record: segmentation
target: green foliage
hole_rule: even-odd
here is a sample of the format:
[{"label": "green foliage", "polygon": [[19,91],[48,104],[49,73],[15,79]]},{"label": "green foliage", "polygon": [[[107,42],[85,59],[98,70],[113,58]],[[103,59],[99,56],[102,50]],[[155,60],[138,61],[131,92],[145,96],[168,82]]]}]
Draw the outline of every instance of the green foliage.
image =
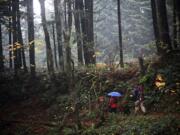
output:
[{"label": "green foliage", "polygon": [[145,97],[145,103],[148,108],[153,107],[151,106],[156,107],[152,105],[159,104],[161,99],[162,95],[161,93],[157,93],[154,91],[150,91],[152,92],[147,93]]},{"label": "green foliage", "polygon": [[101,127],[97,128],[96,128],[93,126],[90,127],[86,129],[83,129],[83,134],[88,135],[94,134],[101,135],[111,135],[115,134],[128,135],[164,135],[177,134],[178,132],[178,126],[180,121],[171,116],[169,116],[158,118],[153,117],[149,116],[125,116],[120,116],[116,114],[111,114],[108,118],[107,123]]},{"label": "green foliage", "polygon": [[163,75],[163,77],[164,77],[167,84],[169,84],[173,83],[173,79],[171,67],[168,67],[158,70],[158,73]]},{"label": "green foliage", "polygon": [[161,118],[160,120],[152,124],[150,128],[149,129],[150,133],[153,135],[170,135],[177,134],[179,130],[179,127],[178,127],[180,123],[180,121],[174,117],[170,116],[166,116],[165,118]]},{"label": "green foliage", "polygon": [[154,83],[152,81],[154,77],[154,73],[152,72],[148,72],[148,74],[147,72],[145,76],[144,74],[144,76],[140,78],[139,83],[145,84],[152,83],[150,84]]},{"label": "green foliage", "polygon": [[91,119],[96,119],[97,117],[97,111],[92,111],[94,112],[90,112],[88,113],[86,118]]},{"label": "green foliage", "polygon": [[50,128],[49,131],[44,135],[55,135],[59,134],[59,129],[57,128]]},{"label": "green foliage", "polygon": [[118,89],[122,89],[120,90],[125,89],[125,90],[131,87],[128,83],[124,82],[120,82],[116,87]]},{"label": "green foliage", "polygon": [[64,128],[62,132],[63,132],[63,135],[71,135],[75,134],[75,131],[71,128]]},{"label": "green foliage", "polygon": [[149,127],[153,120],[154,119],[143,117],[132,117],[126,121],[125,126],[123,129],[124,130],[122,135],[137,135],[135,134],[141,135],[145,135],[149,133],[148,130]]},{"label": "green foliage", "polygon": [[117,124],[113,124],[115,125],[110,125],[107,127],[102,127],[102,128],[97,130],[98,134],[105,135],[112,135],[119,134],[120,130],[121,130],[121,126]]},{"label": "green foliage", "polygon": [[33,135],[33,133],[27,128],[23,128],[21,127],[20,129],[19,127],[15,133],[15,135],[26,135],[24,134],[29,135]]},{"label": "green foliage", "polygon": [[[162,135],[166,134],[167,135],[174,134],[178,133],[177,129],[178,127],[178,123],[179,121],[174,119],[174,118],[169,116],[158,119],[160,120],[149,117],[150,118],[143,116],[145,117],[136,117],[132,119],[129,119],[125,125],[124,131],[122,135],[137,135],[135,134],[142,135]],[[173,122],[174,120],[174,124]]]},{"label": "green foliage", "polygon": [[[133,82],[126,81],[122,80],[124,76],[127,76],[126,73],[122,74],[119,72],[111,73],[113,72],[99,72],[95,71],[79,73],[76,77],[75,87],[73,87],[73,92],[69,94],[61,94],[60,89],[66,90],[67,82],[62,80],[59,77],[56,81],[55,86],[46,76],[33,82],[33,83],[39,86],[33,86],[31,81],[23,82],[26,85],[21,86],[19,81],[11,82],[13,85],[17,84],[16,88],[18,89],[17,92],[23,95],[27,90],[36,88],[34,93],[43,100],[46,105],[49,105],[47,111],[50,116],[52,116],[56,123],[61,122],[65,113],[70,112],[70,110],[73,115],[75,100],[80,104],[79,113],[80,120],[90,122],[89,127],[86,125],[82,125],[82,129],[77,128],[77,126],[73,126],[72,128],[64,126],[62,131],[64,135],[82,134],[87,135],[110,135],[114,134],[129,135],[164,135],[177,134],[178,130],[179,120],[169,116],[168,117],[152,115],[140,116],[136,116],[130,115],[126,116],[121,114],[110,114],[106,117],[105,121],[101,126],[97,126],[100,110],[91,106],[97,105],[97,98],[101,95],[106,95],[107,90],[115,90],[123,92],[127,95],[124,96],[125,101],[127,101],[133,105],[127,107],[133,108],[134,103],[129,99],[129,93],[132,89],[134,82],[135,84],[138,80],[145,85],[145,104],[149,113],[154,109],[159,109],[160,112],[178,112],[179,107],[178,106],[178,94],[174,93],[166,93],[162,91],[154,91],[152,87],[155,73],[150,69],[147,74],[140,78],[132,78]],[[170,66],[159,70],[157,72],[163,74],[166,79],[168,85],[174,82],[171,72],[176,70]],[[17,134],[29,134],[29,129],[24,128],[18,129]],[[59,131],[55,128],[49,130],[48,135],[54,135],[59,134]],[[11,113],[12,117],[16,115],[16,113]],[[11,93],[14,95],[15,90]],[[73,120],[73,124],[77,124]],[[22,89],[25,87],[26,91]],[[87,110],[88,107],[92,109]],[[116,75],[114,78],[114,74]],[[120,76],[121,78],[117,78]]]},{"label": "green foliage", "polygon": [[155,75],[154,77],[155,73],[151,71],[150,73],[150,71],[147,73],[139,79],[139,83],[144,84],[144,88],[145,94],[153,91],[154,90],[153,85],[154,87],[154,79]]},{"label": "green foliage", "polygon": [[88,128],[82,132],[82,135],[98,135],[97,131],[95,129],[94,125],[92,124],[93,125],[89,128]]}]

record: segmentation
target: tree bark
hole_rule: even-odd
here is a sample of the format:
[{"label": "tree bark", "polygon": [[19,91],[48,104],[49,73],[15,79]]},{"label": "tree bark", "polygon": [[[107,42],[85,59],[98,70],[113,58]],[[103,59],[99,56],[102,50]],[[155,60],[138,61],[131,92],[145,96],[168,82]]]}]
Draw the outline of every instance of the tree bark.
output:
[{"label": "tree bark", "polygon": [[176,20],[177,34],[177,41],[176,39],[177,43],[177,47],[180,48],[180,0],[175,0],[176,10]]},{"label": "tree bark", "polygon": [[82,42],[82,38],[81,34],[82,35],[81,31],[80,27],[81,29],[80,16],[80,12],[82,12],[80,9],[80,0],[76,0],[75,3],[75,10],[74,14],[75,24],[76,33],[77,39],[76,37],[77,41],[77,45],[78,59],[78,65],[83,65],[83,51]]},{"label": "tree bark", "polygon": [[88,51],[87,41],[88,43],[87,38],[87,28],[88,30],[87,25],[87,19],[85,9],[85,4],[83,0],[79,0],[79,4],[80,10],[81,11],[80,14],[81,27],[82,33],[83,49],[84,55],[84,59],[85,65],[88,65],[89,62]]},{"label": "tree bark", "polygon": [[13,34],[13,57],[12,57],[14,60],[14,71],[15,77],[17,75],[18,65],[17,59],[18,61],[17,56],[17,24],[16,26],[17,22],[17,17],[16,13],[17,13],[16,1],[12,1],[12,20]]},{"label": "tree bark", "polygon": [[[8,33],[9,39],[9,67],[12,68],[13,68],[12,54],[13,50],[12,41],[12,20],[13,19],[9,18],[9,29]],[[9,6],[9,13],[12,12],[12,1],[10,1]]]},{"label": "tree bark", "polygon": [[95,64],[96,62],[95,52],[94,47],[94,32],[93,28],[94,30],[93,25],[93,0],[85,0],[85,28],[86,26],[85,32],[86,30],[85,34],[86,40],[84,44],[84,52],[85,64],[87,65],[91,64]]},{"label": "tree bark", "polygon": [[54,57],[55,65],[56,69],[58,69],[57,56],[56,48],[56,44],[55,31],[54,22],[52,25],[53,34],[53,38],[54,50]]},{"label": "tree bark", "polygon": [[173,0],[173,47],[176,48],[177,48],[177,27],[176,14],[176,0]]},{"label": "tree bark", "polygon": [[33,6],[33,0],[27,0],[27,13],[28,17],[27,15],[28,21],[28,37],[29,45],[28,43],[29,47],[29,52],[30,62],[30,66],[31,76],[34,77],[35,77],[35,66],[36,68],[35,59],[35,51],[34,36],[34,20],[33,13],[34,15]]},{"label": "tree bark", "polygon": [[[69,34],[68,38],[66,51],[67,59],[68,67],[70,72],[72,72],[72,65],[71,62],[72,64],[71,60],[72,62],[71,51],[70,40],[71,36],[72,24],[72,1],[70,0],[68,0],[68,36]],[[72,74],[71,75],[72,77]]]},{"label": "tree bark", "polygon": [[4,60],[3,53],[2,40],[2,34],[1,23],[0,26],[0,71],[1,73],[4,69]]},{"label": "tree bark", "polygon": [[[72,76],[71,71],[72,73],[72,68],[71,64],[72,66],[71,62],[72,64],[71,60],[72,61],[71,57],[71,53],[70,40],[71,35],[72,23],[72,10],[71,8],[72,4],[70,0],[69,0],[65,2],[64,5],[65,11],[64,16],[65,14],[64,18],[65,16],[65,23],[64,38],[65,47],[66,53],[65,51],[66,59],[66,73],[69,74],[69,77]],[[66,7],[68,7],[68,10],[66,10]]]},{"label": "tree bark", "polygon": [[117,0],[117,4],[118,14],[118,21],[119,35],[119,44],[120,58],[120,64],[122,68],[124,67],[123,56],[123,51],[122,40],[122,36],[121,23],[121,11],[120,4],[120,0]]},{"label": "tree bark", "polygon": [[159,43],[160,43],[159,36],[159,32],[157,20],[157,16],[156,5],[155,0],[151,0],[152,15],[153,23],[154,33],[155,41],[158,54],[159,52],[160,54],[160,50]]},{"label": "tree bark", "polygon": [[19,41],[19,34],[18,21],[20,16],[19,7],[19,0],[15,0],[15,6],[16,12],[15,10],[16,14],[16,27],[17,41],[15,44],[16,44],[16,55],[17,63],[17,67],[19,70],[22,66],[21,50],[21,45]]},{"label": "tree bark", "polygon": [[47,63],[48,71],[51,77],[55,76],[54,75],[54,67],[53,58],[51,46],[50,41],[49,33],[47,28],[47,24],[45,10],[45,0],[39,0],[41,8],[41,14],[42,24],[44,32],[46,45],[46,51],[47,59]]},{"label": "tree bark", "polygon": [[156,2],[157,18],[158,27],[159,33],[160,44],[159,45],[159,52],[161,56],[161,54],[163,55],[167,53],[168,51],[172,50],[171,42],[169,34],[169,30],[167,17],[166,4],[166,0],[158,0],[154,1]]},{"label": "tree bark", "polygon": [[24,47],[22,35],[21,26],[20,17],[19,4],[19,0],[18,1],[18,3],[17,8],[18,6],[17,15],[17,21],[18,35],[18,41],[20,44],[19,52],[18,52],[20,56],[20,62],[21,68],[23,65],[24,72],[27,72],[27,69],[25,56]]},{"label": "tree bark", "polygon": [[64,71],[64,63],[63,50],[62,35],[62,28],[61,17],[62,17],[61,13],[62,15],[61,11],[62,13],[60,6],[60,4],[61,0],[54,0],[54,6],[55,14],[56,28],[57,40],[58,46],[59,62],[60,70],[63,71]]},{"label": "tree bark", "polygon": [[146,74],[145,73],[144,61],[143,57],[138,57],[139,64],[140,70],[140,72],[142,76]]}]

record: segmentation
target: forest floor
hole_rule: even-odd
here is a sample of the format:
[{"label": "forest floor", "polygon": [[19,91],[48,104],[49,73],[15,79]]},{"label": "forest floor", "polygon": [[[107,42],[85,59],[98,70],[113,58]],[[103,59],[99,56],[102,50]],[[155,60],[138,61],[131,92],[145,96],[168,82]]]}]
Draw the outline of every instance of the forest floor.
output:
[{"label": "forest floor", "polygon": [[[53,117],[49,115],[48,110],[48,106],[41,102],[37,96],[32,96],[32,97],[26,100],[22,101],[18,103],[11,103],[4,105],[1,109],[0,113],[0,117],[1,133],[3,133],[3,135],[24,135],[22,134],[31,135],[46,135],[54,129],[58,129],[58,125],[59,125],[57,120],[53,119]],[[136,118],[141,119],[141,118],[152,119],[157,119],[157,121],[161,118],[170,115],[176,116],[175,117],[180,120],[180,114],[176,113],[171,114],[173,113],[155,112],[151,112],[144,116],[145,115],[138,115],[136,116],[132,114],[128,115],[124,115],[120,113],[115,114],[117,118],[122,119],[132,119]],[[70,115],[66,118],[65,122],[68,127],[72,127],[76,124],[75,117],[76,116],[70,116]],[[82,124],[87,127],[90,127],[99,121],[96,119],[90,119],[88,120],[81,121],[81,125]],[[106,112],[106,119],[109,119],[107,118],[112,116],[110,116],[111,114],[107,112]],[[59,134],[58,134],[58,130],[54,135],[55,135],[61,135],[60,131],[59,130]],[[109,122],[105,120],[104,127]]]},{"label": "forest floor", "polygon": [[47,127],[45,127],[51,125],[49,121],[50,121],[50,116],[49,118],[47,111],[46,113],[47,106],[41,103],[37,96],[33,96],[28,99],[23,101],[13,103],[11,102],[7,104],[2,107],[1,108],[0,114],[1,126],[5,126],[3,127],[5,128],[0,130],[8,130],[6,129],[7,127],[9,131],[8,134],[13,135],[19,130],[20,133],[23,128],[32,131],[37,134],[44,134],[45,131],[46,133]]},{"label": "forest floor", "polygon": [[[42,103],[41,97],[40,97],[36,95],[33,95],[29,97],[29,98],[22,101],[16,102],[10,102],[6,104],[1,107],[0,116],[0,133],[3,135],[64,135],[64,133],[62,133],[62,128],[60,131],[59,128],[60,123],[54,116],[58,114],[54,113],[49,114],[49,106],[43,102]],[[138,119],[154,120],[158,121],[162,118],[168,116],[173,116],[177,119],[180,120],[180,114],[178,113],[153,112],[149,112],[148,114],[144,115],[141,114],[137,115],[132,114],[126,115],[122,114],[124,113],[119,113],[115,114],[115,119],[120,121],[116,121],[116,125],[121,125],[127,123],[127,121],[133,120],[134,122],[134,119]],[[65,127],[67,127],[72,129],[76,126],[76,121],[75,114],[70,113],[65,119],[65,123],[64,121]],[[99,122],[99,118],[95,117],[97,118],[92,118],[81,120],[81,125],[82,123],[85,128],[90,128]],[[105,112],[105,120],[103,124],[103,127],[109,126],[109,119],[113,117],[111,113]],[[83,110],[82,109],[80,113],[87,113]],[[180,125],[179,125],[178,129],[179,130],[180,129]],[[68,134],[72,134],[70,133],[65,133]]]},{"label": "forest floor", "polygon": [[[0,101],[0,135],[75,135],[73,134],[82,135],[107,135],[111,134],[122,135],[130,135],[134,134],[143,135],[171,135],[172,133],[175,135],[179,135],[180,131],[180,113],[178,89],[169,90],[169,93],[160,93],[160,95],[150,95],[150,99],[147,100],[149,103],[147,107],[147,115],[139,114],[135,115],[133,112],[133,107],[132,102],[130,107],[130,114],[124,114],[122,111],[115,114],[110,113],[106,110],[104,110],[104,120],[101,119],[101,112],[99,107],[98,96],[105,95],[108,89],[121,89],[124,94],[124,99],[129,100],[128,98],[129,92],[139,79],[147,81],[147,79],[151,74],[148,73],[144,78],[139,78],[137,67],[130,65],[128,69],[121,71],[106,72],[88,71],[78,73],[76,85],[70,88],[76,92],[65,92],[61,90],[67,90],[68,80],[61,75],[53,81],[54,85],[45,75],[42,75],[33,81],[26,76],[24,76],[18,80],[11,79],[8,77],[0,80],[3,84],[1,88],[3,88],[0,92],[1,97]],[[73,93],[80,93],[79,98],[82,105],[77,112],[76,105],[77,95]],[[152,106],[151,100],[159,103],[158,106]],[[89,92],[93,95],[91,101],[86,97],[90,96]],[[82,91],[75,91],[75,89],[82,89]],[[147,89],[149,86],[150,82],[147,82]],[[78,84],[82,85],[80,88]],[[81,127],[78,126],[79,123]]]}]

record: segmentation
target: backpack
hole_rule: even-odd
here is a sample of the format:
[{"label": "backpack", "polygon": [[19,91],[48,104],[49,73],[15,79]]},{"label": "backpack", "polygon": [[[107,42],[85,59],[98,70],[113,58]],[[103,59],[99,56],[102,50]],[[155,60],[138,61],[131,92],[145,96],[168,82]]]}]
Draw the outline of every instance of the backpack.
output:
[{"label": "backpack", "polygon": [[140,92],[138,87],[135,87],[133,90],[133,99],[136,100],[134,101],[139,100],[140,96]]}]

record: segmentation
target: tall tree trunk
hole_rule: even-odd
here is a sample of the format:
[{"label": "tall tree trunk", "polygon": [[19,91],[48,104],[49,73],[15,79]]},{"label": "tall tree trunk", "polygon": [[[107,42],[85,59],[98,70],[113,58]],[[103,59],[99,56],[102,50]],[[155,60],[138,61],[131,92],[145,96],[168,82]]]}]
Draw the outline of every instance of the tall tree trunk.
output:
[{"label": "tall tree trunk", "polygon": [[62,13],[61,13],[62,11],[60,7],[61,7],[60,4],[61,0],[54,0],[54,6],[55,14],[56,28],[57,40],[58,46],[59,62],[60,70],[63,71],[64,71],[64,63],[63,50],[62,35],[62,25],[61,21]]},{"label": "tall tree trunk", "polygon": [[28,23],[28,40],[29,44],[28,42],[29,48],[29,52],[30,62],[30,66],[31,76],[34,77],[35,77],[35,66],[36,68],[35,59],[35,48],[34,44],[35,46],[34,41],[34,18],[33,13],[34,15],[33,6],[33,0],[27,0],[27,7]]},{"label": "tall tree trunk", "polygon": [[56,44],[55,31],[54,23],[52,23],[53,37],[54,51],[54,57],[55,65],[56,69],[58,69],[57,56],[56,48]]},{"label": "tall tree trunk", "polygon": [[[95,52],[94,47],[94,32],[93,28],[94,30],[93,25],[93,0],[85,0],[85,24],[86,26],[84,27],[88,27],[86,29],[86,34],[88,35],[85,35],[87,39],[87,42],[84,43],[84,50],[85,58],[84,56],[85,60],[85,63],[86,65],[91,64],[95,64],[96,62]],[[88,54],[85,54],[86,53]]]},{"label": "tall tree trunk", "polygon": [[153,21],[154,34],[155,40],[157,51],[159,53],[160,53],[160,49],[159,44],[160,43],[159,36],[159,32],[157,20],[157,16],[156,5],[155,0],[151,0],[152,15]]},{"label": "tall tree trunk", "polygon": [[12,29],[13,33],[13,53],[14,65],[14,69],[15,77],[17,75],[18,65],[17,59],[18,61],[17,56],[17,24],[16,26],[17,22],[17,14],[16,16],[17,10],[16,5],[16,1],[12,1],[12,23],[13,31]]},{"label": "tall tree trunk", "polygon": [[89,15],[88,20],[89,26],[88,24],[89,28],[88,26],[89,31],[88,34],[89,36],[88,37],[90,45],[90,51],[89,49],[90,53],[89,51],[90,55],[90,59],[91,57],[90,62],[91,64],[95,64],[96,63],[96,59],[94,45],[94,30],[93,19],[94,21],[93,16],[93,0],[90,0],[88,6],[89,4]]},{"label": "tall tree trunk", "polygon": [[47,28],[47,24],[45,10],[45,0],[39,0],[41,8],[41,16],[43,28],[45,37],[46,47],[47,63],[48,71],[51,77],[55,76],[54,75],[54,67],[53,58],[51,46],[50,41],[49,33]]},{"label": "tall tree trunk", "polygon": [[2,72],[4,68],[4,61],[3,63],[4,60],[3,53],[2,40],[2,34],[1,23],[0,26],[0,72]]},{"label": "tall tree trunk", "polygon": [[156,5],[157,15],[157,19],[159,32],[160,44],[159,43],[160,49],[160,54],[164,55],[164,54],[168,53],[166,52],[172,50],[171,42],[169,34],[169,30],[167,17],[166,4],[166,0],[156,0]]},{"label": "tall tree trunk", "polygon": [[71,54],[71,50],[70,41],[71,37],[72,23],[72,1],[70,0],[68,0],[68,32],[69,38],[67,42],[68,43],[67,46],[66,50],[67,54],[66,52],[67,56],[67,60],[69,71],[73,72],[72,71],[72,63],[71,65],[72,61]]},{"label": "tall tree trunk", "polygon": [[[12,21],[11,23],[12,20],[10,16],[9,21],[9,32],[8,30],[9,36],[8,34],[9,38],[9,67],[12,68],[13,68],[12,54],[13,50],[12,41]],[[9,13],[13,12],[12,11],[12,1],[10,1],[9,6]]]},{"label": "tall tree trunk", "polygon": [[177,48],[177,27],[176,14],[176,0],[173,0],[173,47],[176,48]]},{"label": "tall tree trunk", "polygon": [[87,28],[88,30],[87,25],[87,19],[85,9],[85,4],[83,0],[79,0],[79,4],[80,10],[81,11],[80,14],[81,27],[82,33],[83,46],[84,58],[85,65],[88,65],[90,60],[89,61],[88,51],[88,47],[87,42],[88,44],[87,37]]},{"label": "tall tree trunk", "polygon": [[120,0],[117,0],[117,4],[118,14],[118,21],[119,35],[119,43],[120,57],[120,63],[121,67],[124,67],[123,56],[123,50],[122,41],[122,37],[121,24],[121,11],[120,4]]},{"label": "tall tree trunk", "polygon": [[145,70],[144,61],[143,57],[138,57],[139,64],[140,70],[141,75],[144,76],[145,74]]},{"label": "tall tree trunk", "polygon": [[81,31],[80,27],[81,29],[80,16],[80,12],[82,12],[80,9],[80,0],[76,0],[75,3],[75,11],[74,16],[75,22],[75,26],[77,38],[76,37],[77,41],[77,45],[78,59],[78,65],[83,65],[83,53],[82,40]]},{"label": "tall tree trunk", "polygon": [[177,47],[180,48],[180,0],[175,0],[176,10],[176,20],[177,34]]},{"label": "tall tree trunk", "polygon": [[[65,14],[64,18],[65,16],[65,23],[64,38],[65,46],[66,54],[65,52],[66,58],[66,71],[68,75],[69,73],[69,77],[73,75],[71,74],[72,70],[72,64],[71,53],[70,40],[71,36],[72,22],[72,11],[71,6],[72,8],[72,4],[71,0],[67,0],[69,1],[66,1],[64,5],[65,11],[64,16]],[[68,7],[68,10],[66,10],[66,7]]]},{"label": "tall tree trunk", "polygon": [[[20,17],[19,4],[16,6],[18,6],[17,15],[17,20],[18,34],[18,40],[20,44],[19,53],[21,62],[20,63],[21,66],[23,66],[24,72],[27,72],[27,69],[25,56],[24,47],[22,35],[21,26]],[[18,0],[18,4],[19,2],[19,0]]]},{"label": "tall tree trunk", "polygon": [[15,10],[16,14],[16,32],[17,36],[16,49],[16,55],[17,63],[17,67],[19,70],[22,66],[21,50],[21,45],[19,41],[19,35],[18,20],[21,19],[17,17],[20,17],[19,6],[19,0],[15,0],[15,6],[16,12]]}]

